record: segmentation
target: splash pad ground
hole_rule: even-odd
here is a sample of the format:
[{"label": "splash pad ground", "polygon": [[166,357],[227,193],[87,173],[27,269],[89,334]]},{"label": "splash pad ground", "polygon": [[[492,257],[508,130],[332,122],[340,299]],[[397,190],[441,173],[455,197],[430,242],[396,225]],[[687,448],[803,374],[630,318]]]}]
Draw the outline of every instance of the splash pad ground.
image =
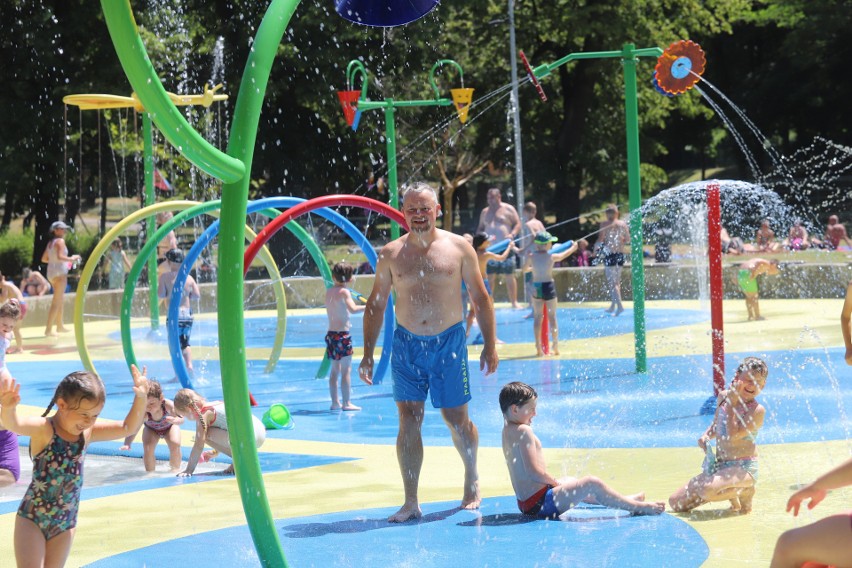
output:
[{"label": "splash pad ground", "polygon": [[[290,311],[285,357],[272,375],[265,375],[265,327],[272,325],[272,312],[247,312],[249,385],[261,405],[252,410],[259,417],[272,402],[285,402],[297,423],[294,430],[271,431],[259,454],[273,514],[290,566],[582,566],[764,566],[781,531],[847,509],[851,491],[835,491],[815,510],[794,519],[783,511],[792,489],[849,456],[852,436],[846,409],[852,407],[838,321],[841,300],[761,300],[765,322],[745,322],[743,301],[725,301],[728,378],[742,355],[765,356],[771,368],[767,387],[760,398],[769,413],[760,437],[760,479],[752,515],[731,515],[723,504],[708,505],[688,515],[666,514],[656,518],[626,517],[622,512],[593,507],[573,509],[562,522],[531,520],[518,515],[499,445],[502,420],[496,398],[502,384],[522,379],[538,389],[541,404],[534,426],[546,449],[550,471],[557,476],[595,474],[623,492],[646,491],[648,499],[663,500],[700,468],[702,454],[694,443],[711,418],[698,413],[711,391],[709,309],[696,301],[648,302],[648,374],[634,374],[631,309],[618,318],[601,316],[603,304],[560,304],[561,358],[532,358],[531,325],[524,312],[498,308],[501,366],[495,377],[474,373],[471,415],[480,431],[479,466],[483,505],[479,512],[458,511],[463,468],[438,413],[428,406],[423,431],[426,450],[420,490],[424,519],[393,526],[383,520],[401,504],[401,484],[395,456],[396,415],[389,380],[370,388],[356,383],[352,398],[362,412],[329,412],[327,381],[313,379],[319,364],[325,315],[319,310]],[[91,446],[77,534],[68,566],[171,566],[176,558],[199,557],[209,566],[257,566],[234,477],[217,475],[227,460],[204,464],[202,475],[178,480],[160,462],[157,473],[146,475],[141,466],[141,443],[134,444],[134,457],[118,457],[119,442]],[[26,410],[41,413],[61,376],[80,367],[72,337],[43,338],[39,327],[24,329],[26,354],[6,357],[11,371],[21,381]],[[103,418],[121,418],[132,395],[113,321],[86,324],[91,353],[109,391]],[[212,320],[201,314],[193,337],[198,387],[210,399],[220,397]],[[176,392],[163,340],[147,339],[143,321],[139,321],[134,345],[138,357],[163,384],[168,397]],[[0,542],[11,543],[16,506],[29,480],[25,447],[22,451],[25,472],[19,485],[0,491]],[[184,452],[188,456],[193,430],[183,428]],[[470,345],[471,363],[478,359],[479,347]],[[352,327],[360,332],[360,317]]]}]

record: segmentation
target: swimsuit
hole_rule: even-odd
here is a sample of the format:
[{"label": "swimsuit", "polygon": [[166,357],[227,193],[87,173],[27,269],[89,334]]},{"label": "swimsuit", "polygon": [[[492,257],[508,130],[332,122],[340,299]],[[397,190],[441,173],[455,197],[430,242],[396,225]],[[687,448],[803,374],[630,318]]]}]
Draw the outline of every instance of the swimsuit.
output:
[{"label": "swimsuit", "polygon": [[225,409],[224,402],[215,402],[201,408],[201,415],[207,411],[213,411],[213,419],[207,422],[207,426],[212,427],[215,423],[215,427],[223,430],[228,431],[227,419]]},{"label": "swimsuit", "polygon": [[534,289],[533,298],[538,300],[549,301],[557,298],[554,281],[545,282],[534,282]]},{"label": "swimsuit", "polygon": [[545,518],[553,519],[557,518],[560,514],[553,498],[553,487],[548,485],[543,487],[529,498],[523,501],[519,500],[517,501],[519,509],[523,514]]},{"label": "swimsuit", "polygon": [[[52,282],[55,278],[67,275],[71,266],[71,262],[59,260],[59,255],[54,246],[53,246],[56,239],[52,239],[48,245],[47,279]],[[65,246],[63,252],[64,257],[68,255],[68,251],[67,246]]]},{"label": "swimsuit", "polygon": [[393,379],[393,395],[395,401],[425,401],[428,393],[434,408],[450,408],[464,405],[471,399],[468,369],[468,356],[464,326],[460,322],[433,336],[417,336],[398,324],[394,334],[391,354],[391,364]]},{"label": "swimsuit", "polygon": [[731,467],[736,467],[745,470],[753,479],[756,482],[758,478],[758,460],[756,456],[753,457],[741,458],[719,462],[716,462],[714,474],[724,468]]},{"label": "swimsuit", "polygon": [[751,278],[751,271],[748,269],[739,269],[737,277],[738,283],[743,293],[758,293],[758,286],[756,278]]},{"label": "swimsuit", "polygon": [[513,274],[516,266],[515,259],[515,253],[513,250],[504,261],[488,260],[486,267],[486,274]]},{"label": "swimsuit", "polygon": [[328,358],[334,361],[338,361],[342,359],[353,355],[353,349],[351,336],[349,331],[328,331],[325,337],[326,351]]},{"label": "swimsuit", "polygon": [[178,326],[179,342],[181,350],[183,350],[190,347],[190,338],[194,319],[190,308],[181,307],[179,310]]},{"label": "swimsuit", "polygon": [[604,265],[612,267],[615,266],[623,266],[625,261],[623,253],[607,253],[604,257]]},{"label": "swimsuit", "polygon": [[20,477],[20,466],[18,438],[14,432],[7,430],[0,430],[0,469],[8,470],[13,476],[16,482]]},{"label": "swimsuit", "polygon": [[76,442],[69,442],[61,438],[54,429],[54,433],[50,441],[40,453],[33,458],[33,478],[17,512],[18,515],[33,522],[47,540],[75,528],[83,479],[83,464],[86,446],[82,433]]},{"label": "swimsuit", "polygon": [[166,409],[165,402],[161,402],[162,416],[160,420],[154,420],[151,414],[146,412],[147,418],[144,423],[145,427],[150,429],[161,438],[165,438],[173,424],[167,420],[170,415],[168,413]]},{"label": "swimsuit", "polygon": [[[228,431],[228,426],[224,402],[215,402],[201,408],[201,414],[209,410],[214,413],[214,418],[206,423],[208,427],[215,427],[222,430]],[[256,446],[259,447],[265,442],[266,430],[261,420],[252,414],[251,416],[255,437]]]},{"label": "swimsuit", "polygon": [[[758,476],[758,460],[757,455],[720,461],[716,460],[714,455],[712,463],[708,465],[705,472],[711,475],[719,471],[724,468],[733,467],[741,468],[751,475],[756,483]],[[727,414],[729,406],[723,402],[719,407],[716,422],[717,438],[725,438],[728,436],[727,431]],[[744,438],[752,443],[756,443],[757,433],[749,432]],[[748,410],[753,410],[757,405],[757,401],[753,400],[745,404]],[[734,409],[735,415],[744,428],[746,426],[741,416]]]}]

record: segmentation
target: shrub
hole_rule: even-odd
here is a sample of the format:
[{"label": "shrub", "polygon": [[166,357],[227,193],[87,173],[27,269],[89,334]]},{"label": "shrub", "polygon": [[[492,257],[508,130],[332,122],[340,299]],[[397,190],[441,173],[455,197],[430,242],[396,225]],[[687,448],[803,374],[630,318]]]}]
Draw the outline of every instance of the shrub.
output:
[{"label": "shrub", "polygon": [[18,234],[14,234],[6,232],[0,240],[0,270],[7,278],[16,282],[20,282],[20,275],[23,268],[28,266],[33,254],[34,240],[32,234],[28,233]]}]

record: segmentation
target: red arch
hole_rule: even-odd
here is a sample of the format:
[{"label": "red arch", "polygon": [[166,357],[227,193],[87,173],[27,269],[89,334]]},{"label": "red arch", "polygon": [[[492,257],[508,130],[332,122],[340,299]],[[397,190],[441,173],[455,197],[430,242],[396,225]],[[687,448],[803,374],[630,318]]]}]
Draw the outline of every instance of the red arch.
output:
[{"label": "red arch", "polygon": [[283,212],[260,231],[246,250],[244,257],[244,271],[247,271],[259,251],[275,233],[279,231],[287,223],[297,217],[316,209],[327,207],[352,206],[358,207],[379,213],[398,223],[402,227],[408,231],[408,226],[401,212],[382,202],[363,196],[344,194],[317,197],[299,204]]}]

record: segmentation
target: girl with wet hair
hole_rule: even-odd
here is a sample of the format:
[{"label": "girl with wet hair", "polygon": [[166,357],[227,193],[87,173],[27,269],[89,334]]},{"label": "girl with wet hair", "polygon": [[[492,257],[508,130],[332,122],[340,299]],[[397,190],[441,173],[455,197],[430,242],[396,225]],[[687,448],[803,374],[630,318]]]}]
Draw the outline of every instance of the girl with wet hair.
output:
[{"label": "girl with wet hair", "polygon": [[[188,460],[186,469],[178,474],[179,477],[191,477],[199,461],[205,461],[211,457],[210,453],[204,452],[204,446],[209,445],[217,452],[232,456],[225,405],[223,401],[209,402],[191,389],[181,389],[176,394],[174,400],[174,409],[179,416],[196,421],[196,432],[195,441]],[[260,420],[256,416],[252,416],[254,429],[256,447],[261,447],[265,440],[265,428]],[[224,474],[234,474],[233,464],[221,472]]]},{"label": "girl with wet hair", "polygon": [[[123,421],[97,420],[105,404],[106,391],[102,380],[93,373],[85,371],[74,372],[63,378],[43,415],[39,417],[18,415],[17,407],[21,400],[20,387],[11,377],[0,380],[0,419],[5,427],[16,434],[30,436],[30,452],[33,462],[32,481],[19,507],[15,521],[14,546],[18,566],[63,566],[69,555],[76,529],[78,510],[83,479],[83,464],[88,443],[123,438],[140,427],[143,420],[148,387],[144,373],[131,366],[134,397],[132,407]],[[55,405],[56,413],[47,416]]]}]

